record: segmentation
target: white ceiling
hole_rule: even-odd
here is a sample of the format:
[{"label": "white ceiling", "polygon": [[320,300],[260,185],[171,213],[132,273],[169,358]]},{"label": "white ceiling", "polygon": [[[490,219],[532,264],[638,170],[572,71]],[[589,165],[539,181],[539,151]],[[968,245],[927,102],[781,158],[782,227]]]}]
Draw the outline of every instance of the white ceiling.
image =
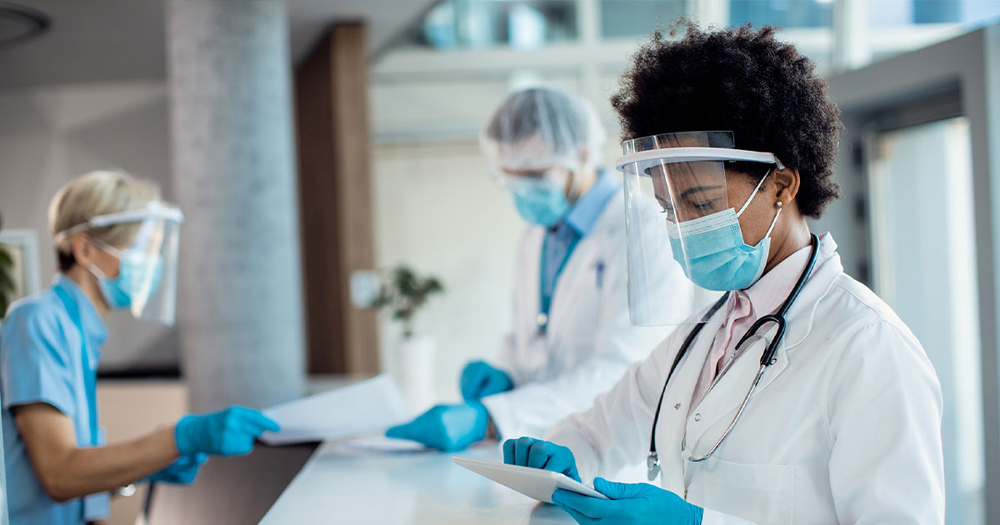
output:
[{"label": "white ceiling", "polygon": [[[8,47],[0,47],[0,87],[8,87],[85,82],[164,78],[166,73],[164,22],[165,14],[164,0],[4,0],[43,11],[52,19],[48,32],[32,40]],[[287,0],[292,52],[296,61],[304,57],[330,24],[339,21],[362,20],[367,21],[370,31],[369,54],[377,53],[433,4],[434,0]],[[246,0],[220,0],[236,3]]]}]

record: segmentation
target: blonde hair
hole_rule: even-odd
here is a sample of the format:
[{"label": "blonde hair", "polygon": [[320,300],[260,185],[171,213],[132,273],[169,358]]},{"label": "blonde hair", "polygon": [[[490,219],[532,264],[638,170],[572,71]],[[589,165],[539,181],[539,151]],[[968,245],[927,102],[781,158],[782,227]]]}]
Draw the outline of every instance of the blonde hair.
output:
[{"label": "blonde hair", "polygon": [[[49,232],[52,237],[72,227],[86,223],[94,217],[146,207],[148,203],[160,200],[160,189],[152,182],[136,179],[124,171],[94,171],[74,179],[62,187],[52,199],[48,212]],[[115,247],[128,245],[132,240],[140,223],[123,223],[86,231],[93,238]],[[56,250],[59,257],[60,269],[66,272],[75,262],[72,253],[71,235],[56,239]]]}]

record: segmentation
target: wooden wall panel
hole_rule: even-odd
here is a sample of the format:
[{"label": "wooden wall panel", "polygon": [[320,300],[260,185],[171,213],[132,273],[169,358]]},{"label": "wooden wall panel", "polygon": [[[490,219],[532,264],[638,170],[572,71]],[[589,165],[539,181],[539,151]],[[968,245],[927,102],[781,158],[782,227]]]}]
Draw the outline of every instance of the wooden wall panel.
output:
[{"label": "wooden wall panel", "polygon": [[349,302],[349,276],[354,270],[373,268],[374,252],[371,185],[371,136],[368,111],[369,72],[367,67],[366,26],[360,22],[333,25],[325,37],[295,72],[300,201],[309,366],[310,373],[377,373],[379,368],[376,319],[373,312],[355,309]]}]

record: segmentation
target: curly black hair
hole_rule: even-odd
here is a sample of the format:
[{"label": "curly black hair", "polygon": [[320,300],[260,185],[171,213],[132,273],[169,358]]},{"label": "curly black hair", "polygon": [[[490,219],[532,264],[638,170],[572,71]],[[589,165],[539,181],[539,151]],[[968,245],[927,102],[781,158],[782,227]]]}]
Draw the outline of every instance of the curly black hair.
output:
[{"label": "curly black hair", "polygon": [[[681,20],[675,23],[668,33],[668,39],[659,31],[635,53],[633,65],[622,76],[620,91],[611,98],[627,139],[681,131],[733,131],[736,148],[772,152],[785,166],[800,171],[801,181],[796,200],[802,215],[818,219],[826,206],[839,196],[840,187],[831,179],[842,126],[839,109],[829,97],[826,83],[814,73],[814,64],[792,46],[776,39],[776,29],[770,26],[754,29],[750,26],[714,31],[702,31],[693,23]],[[735,169],[759,180],[768,169],[759,164],[740,163]],[[680,29],[686,30],[681,38],[676,38]]]}]

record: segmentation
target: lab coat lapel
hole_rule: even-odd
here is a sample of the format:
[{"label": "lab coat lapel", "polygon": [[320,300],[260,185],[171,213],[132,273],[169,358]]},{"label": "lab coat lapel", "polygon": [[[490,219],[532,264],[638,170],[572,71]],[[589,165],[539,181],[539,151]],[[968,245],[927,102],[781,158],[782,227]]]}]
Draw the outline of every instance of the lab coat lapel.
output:
[{"label": "lab coat lapel", "polygon": [[[661,464],[661,486],[678,494],[683,494],[684,486],[683,456],[681,451],[689,405],[704,362],[711,347],[714,336],[721,326],[721,321],[714,320],[705,324],[671,378],[664,397],[656,430],[656,442],[658,454]],[[666,364],[662,374],[665,381],[673,360],[672,358]],[[689,332],[696,325],[683,325],[677,329]]]},{"label": "lab coat lapel", "polygon": [[514,321],[518,334],[519,341],[516,348],[522,381],[537,381],[545,378],[536,375],[544,368],[549,355],[545,348],[545,340],[538,335],[537,316],[540,310],[540,266],[541,248],[544,231],[542,227],[531,227],[525,232],[520,249],[521,262],[519,272],[516,276],[518,291],[515,295],[517,317]]},{"label": "lab coat lapel", "polygon": [[593,288],[587,286],[585,275],[595,264],[599,254],[595,248],[596,244],[600,243],[600,239],[589,236],[581,240],[571,255],[556,285],[552,304],[549,331],[550,343],[556,344],[562,335],[566,334],[565,325],[576,321],[578,306],[585,302],[581,300],[582,294],[593,293]]},{"label": "lab coat lapel", "polygon": [[[588,234],[581,239],[571,255],[556,285],[551,311],[552,315],[549,328],[550,342],[556,343],[561,334],[568,333],[563,329],[565,324],[574,322],[578,319],[576,313],[580,304],[593,304],[582,300],[584,294],[596,292],[597,286],[597,266],[602,255],[602,247],[615,245],[609,234],[613,230],[617,216],[609,211],[612,206],[609,202]],[[587,274],[592,272],[595,276],[588,283]]]},{"label": "lab coat lapel", "polygon": [[843,274],[843,267],[839,255],[835,252],[836,244],[828,234],[822,238],[817,263],[812,276],[805,284],[799,296],[789,309],[785,340],[788,351],[798,347],[808,336],[814,325],[814,317],[815,311],[820,301],[830,290],[837,278]]},{"label": "lab coat lapel", "polygon": [[535,320],[540,308],[540,279],[541,257],[544,229],[539,227],[533,227],[524,234],[522,274],[518,275],[519,284],[523,293],[518,294],[520,300],[525,302],[521,311],[525,313],[527,318],[522,321],[536,327]]}]

